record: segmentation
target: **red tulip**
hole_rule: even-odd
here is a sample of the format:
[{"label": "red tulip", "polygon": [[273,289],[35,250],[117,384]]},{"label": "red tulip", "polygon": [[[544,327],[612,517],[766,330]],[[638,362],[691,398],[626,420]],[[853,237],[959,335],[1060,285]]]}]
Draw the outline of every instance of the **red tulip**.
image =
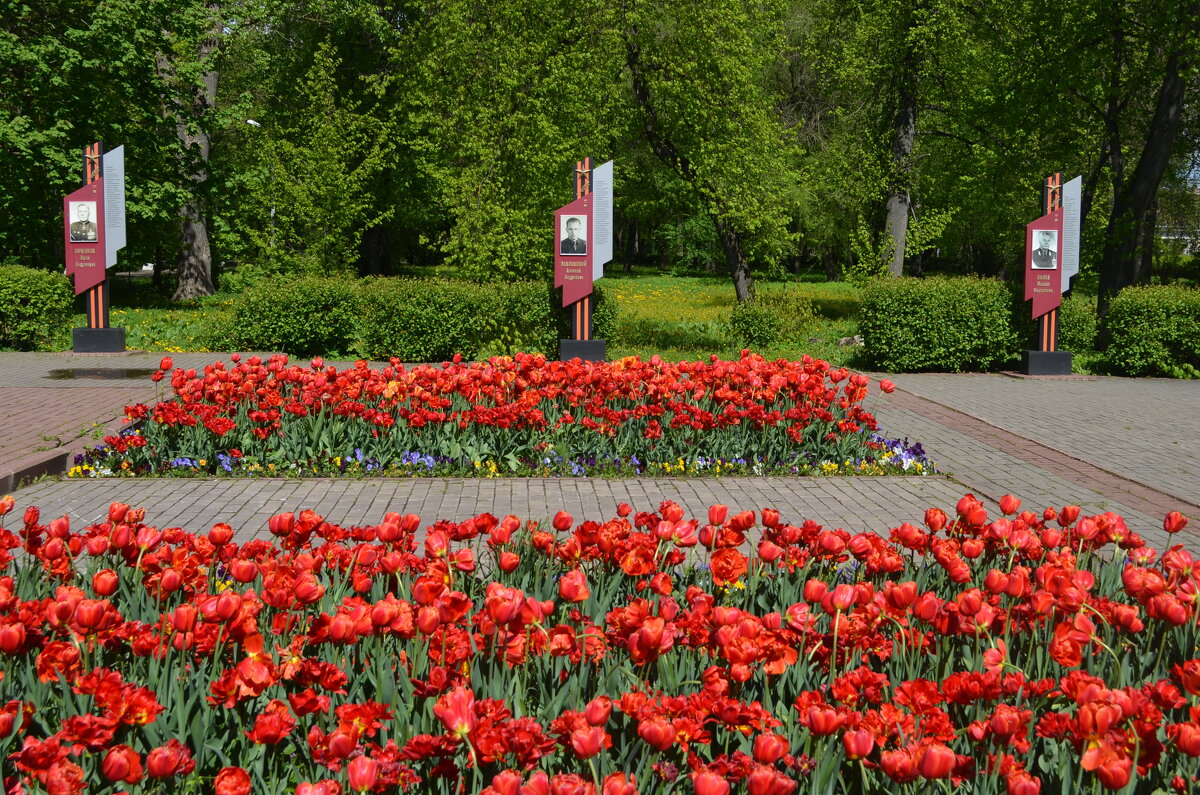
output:
[{"label": "red tulip", "polygon": [[579,758],[586,759],[595,756],[611,744],[611,739],[602,727],[596,726],[591,726],[587,728],[577,729],[570,734],[570,742],[573,749]]},{"label": "red tulip", "polygon": [[249,795],[251,788],[249,773],[240,767],[226,766],[219,771],[213,783],[215,795]]},{"label": "red tulip", "polygon": [[110,782],[122,781],[129,784],[137,784],[144,777],[144,769],[140,755],[128,745],[117,745],[107,751],[101,765],[101,773]]},{"label": "red tulip", "polygon": [[507,551],[499,553],[498,560],[498,566],[502,572],[509,573],[515,571],[519,564],[520,558],[518,554]]},{"label": "red tulip", "polygon": [[208,535],[209,541],[216,547],[221,547],[231,542],[233,535],[233,531],[230,525],[223,523],[214,524]]},{"label": "red tulip", "polygon": [[728,506],[721,504],[714,504],[708,508],[708,517],[709,523],[716,526],[723,525],[728,515]]},{"label": "red tulip", "polygon": [[475,701],[473,691],[460,686],[439,698],[433,709],[434,713],[449,733],[465,740],[474,729],[476,724],[474,709]]},{"label": "red tulip", "polygon": [[14,509],[15,505],[15,500],[12,495],[7,495],[0,499],[0,516],[6,515]]},{"label": "red tulip", "polygon": [[1163,526],[1165,531],[1172,534],[1177,533],[1184,529],[1188,523],[1188,518],[1177,511],[1170,511],[1164,519]]},{"label": "red tulip", "polygon": [[573,522],[573,517],[568,513],[561,510],[557,512],[552,521],[552,525],[554,529],[560,532],[565,532],[571,529]]},{"label": "red tulip", "polygon": [[171,370],[174,365],[172,357],[167,356],[160,359],[159,369],[164,371]]},{"label": "red tulip", "polygon": [[593,726],[604,726],[608,721],[611,713],[612,705],[612,698],[602,695],[595,698],[586,705],[584,712],[585,718],[588,723]]},{"label": "red tulip", "polygon": [[676,732],[673,726],[666,720],[660,717],[653,717],[639,722],[637,731],[639,736],[652,747],[659,751],[665,751],[674,745],[676,737]]},{"label": "red tulip", "polygon": [[843,736],[843,743],[847,758],[853,760],[861,759],[870,755],[875,745],[874,735],[868,730],[853,730],[846,732]]},{"label": "red tulip", "polygon": [[373,788],[378,780],[380,767],[379,762],[363,755],[355,758],[348,763],[347,770],[350,788],[357,792],[364,792]]},{"label": "red tulip", "polygon": [[1010,494],[1003,496],[1000,500],[999,504],[1002,512],[1006,515],[1015,515],[1020,508],[1021,501]]},{"label": "red tulip", "polygon": [[941,508],[930,508],[926,510],[924,521],[927,527],[933,532],[938,532],[944,528],[948,521],[948,516]]},{"label": "red tulip", "polygon": [[590,591],[588,587],[585,574],[581,569],[574,569],[561,576],[558,585],[558,591],[561,598],[567,602],[578,603],[586,601],[590,596]]},{"label": "red tulip", "polygon": [[291,534],[295,526],[295,514],[291,512],[285,513],[273,516],[268,519],[268,526],[269,532],[276,536],[287,536]]},{"label": "red tulip", "polygon": [[730,791],[730,784],[723,776],[710,771],[704,770],[692,774],[692,781],[696,795],[727,795]]},{"label": "red tulip", "polygon": [[890,379],[881,379],[879,383],[881,391],[887,394],[893,393],[895,389],[894,383]]},{"label": "red tulip", "polygon": [[604,778],[601,791],[601,795],[638,795],[635,776],[631,774],[619,773],[612,773]]},{"label": "red tulip", "polygon": [[94,573],[92,583],[93,590],[97,595],[105,597],[110,596],[116,592],[119,582],[119,577],[112,569],[102,569]]},{"label": "red tulip", "polygon": [[496,795],[518,795],[521,789],[522,779],[521,774],[514,770],[505,770],[492,777],[491,790]]},{"label": "red tulip", "polygon": [[111,502],[108,511],[108,521],[115,524],[124,521],[126,515],[130,507],[129,505],[118,502]]},{"label": "red tulip", "polygon": [[778,734],[768,732],[756,736],[753,746],[753,757],[757,762],[767,765],[773,764],[783,757],[789,750],[789,743],[786,738]]},{"label": "red tulip", "polygon": [[194,769],[195,763],[191,756],[190,751],[176,739],[171,739],[165,745],[154,748],[148,754],[146,758],[146,769],[151,778],[165,778],[177,775],[186,775]]},{"label": "red tulip", "polygon": [[956,761],[956,756],[950,748],[940,743],[933,743],[926,747],[918,762],[917,769],[921,776],[928,779],[937,779],[949,777]]}]

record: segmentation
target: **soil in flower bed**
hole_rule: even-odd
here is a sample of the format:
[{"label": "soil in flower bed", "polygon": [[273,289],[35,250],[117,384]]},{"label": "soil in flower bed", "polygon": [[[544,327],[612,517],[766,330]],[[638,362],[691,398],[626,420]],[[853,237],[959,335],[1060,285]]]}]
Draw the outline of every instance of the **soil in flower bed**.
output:
[{"label": "soil in flower bed", "polygon": [[[236,544],[226,523],[202,533],[152,527],[141,510],[114,502],[104,523],[72,529],[65,517],[45,522],[33,506],[19,519],[11,496],[0,504],[0,631],[0,744],[5,792],[212,792],[656,793],[963,792],[1192,791],[1200,752],[1200,660],[1196,654],[1200,566],[1181,545],[1157,554],[1114,513],[1083,517],[1076,506],[1030,511],[1008,496],[994,518],[969,494],[950,513],[931,507],[920,524],[901,523],[886,536],[829,529],[770,510],[733,512],[718,504],[696,519],[669,501],[648,512],[622,505],[606,521],[579,521],[561,512],[548,525],[485,514],[460,524],[389,512],[374,526],[340,528],[311,511],[275,515],[267,525],[272,538]],[[1188,520],[1172,512],[1162,526],[1176,534]]]},{"label": "soil in flower bed", "polygon": [[534,476],[691,476],[789,474],[930,474],[936,470],[919,443],[886,438],[866,405],[870,379],[816,359],[768,361],[744,351],[740,360],[672,363],[631,357],[610,363],[555,362],[525,354],[470,364],[455,362],[407,369],[397,361],[376,370],[361,362],[341,372],[316,358],[306,366],[291,365],[285,356],[218,362],[200,372],[173,367],[168,357],[151,378],[162,382],[169,373],[171,393],[155,404],[126,407],[132,427],[78,458],[71,476],[228,474],[239,475]]}]

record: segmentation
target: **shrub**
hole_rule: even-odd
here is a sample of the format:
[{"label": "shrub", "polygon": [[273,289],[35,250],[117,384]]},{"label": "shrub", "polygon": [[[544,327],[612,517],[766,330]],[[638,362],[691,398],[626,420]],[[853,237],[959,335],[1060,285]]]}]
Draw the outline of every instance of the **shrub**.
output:
[{"label": "shrub", "polygon": [[1115,373],[1136,376],[1200,377],[1200,290],[1173,286],[1126,287],[1113,299],[1104,323],[1111,337],[1105,360],[1109,369]]},{"label": "shrub", "polygon": [[364,356],[375,359],[397,358],[407,362],[427,362],[447,360],[457,353],[473,358],[480,345],[486,319],[495,316],[500,304],[493,288],[468,282],[437,279],[382,278],[368,280],[365,285],[362,318],[362,344]]},{"label": "shrub", "polygon": [[780,323],[780,336],[782,340],[795,340],[808,332],[815,322],[816,316],[812,300],[795,289],[785,289],[777,292],[766,292],[759,295],[756,300],[762,305],[776,314]]},{"label": "shrub", "polygon": [[262,279],[234,298],[232,310],[233,323],[230,333],[231,347],[246,350],[280,351],[299,356],[323,355],[328,357],[354,353],[358,336],[362,299],[360,283],[353,280],[313,277],[279,277]]},{"label": "shrub", "polygon": [[1095,350],[1098,325],[1097,309],[1095,296],[1088,296],[1074,292],[1062,302],[1059,314],[1059,348],[1063,350],[1086,352]]},{"label": "shrub", "polygon": [[859,315],[865,357],[871,365],[887,371],[959,371],[992,369],[1016,357],[1017,341],[1011,322],[1011,300],[1008,288],[997,280],[966,278],[907,278],[874,280],[863,289]]},{"label": "shrub", "polygon": [[0,266],[0,345],[21,350],[34,350],[53,346],[66,339],[73,307],[73,297],[70,283],[65,275],[13,265]]},{"label": "shrub", "polygon": [[781,338],[783,330],[783,321],[778,313],[756,299],[748,301],[739,301],[733,306],[729,320],[732,336],[736,343],[744,347],[763,348],[774,345]]},{"label": "shrub", "polygon": [[[364,355],[376,359],[396,357],[408,362],[446,360],[458,353],[469,359],[525,352],[557,356],[558,340],[570,334],[570,316],[561,307],[561,295],[547,282],[536,281],[478,284],[469,281],[390,278],[370,280],[365,287],[362,317],[362,346]],[[606,298],[601,287],[594,291],[593,330],[595,337],[607,339],[615,324],[615,305]]]}]

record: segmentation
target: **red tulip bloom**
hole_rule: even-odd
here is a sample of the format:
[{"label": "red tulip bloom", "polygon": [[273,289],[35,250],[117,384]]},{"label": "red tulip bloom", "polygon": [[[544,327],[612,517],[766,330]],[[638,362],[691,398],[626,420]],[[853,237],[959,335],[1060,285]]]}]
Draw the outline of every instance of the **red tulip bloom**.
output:
[{"label": "red tulip bloom", "polygon": [[292,731],[296,723],[295,718],[291,715],[287,703],[273,698],[256,718],[253,730],[244,732],[253,743],[272,745],[277,744]]},{"label": "red tulip bloom", "polygon": [[92,584],[94,592],[99,596],[105,597],[110,596],[116,592],[119,582],[119,577],[112,569],[101,569],[94,574]]},{"label": "red tulip bloom", "polygon": [[637,730],[640,737],[652,747],[659,751],[666,751],[675,743],[676,733],[674,727],[663,717],[652,717],[639,722]]},{"label": "red tulip bloom", "polygon": [[692,781],[696,795],[727,795],[730,791],[730,784],[723,776],[710,771],[704,770],[692,774]]},{"label": "red tulip bloom", "polygon": [[248,773],[242,767],[226,766],[219,771],[213,783],[215,795],[248,795],[251,791],[251,781]]},{"label": "red tulip bloom", "polygon": [[552,525],[558,532],[565,532],[570,530],[573,524],[573,517],[568,513],[561,510],[557,512],[552,521]]},{"label": "red tulip bloom", "polygon": [[853,730],[846,732],[843,736],[843,743],[847,759],[855,760],[862,759],[870,755],[875,746],[875,736],[868,730]]},{"label": "red tulip bloom", "polygon": [[465,687],[459,686],[439,698],[433,709],[434,714],[438,718],[449,733],[461,739],[465,740],[474,729],[476,724],[476,717],[474,711],[475,701],[473,692]]},{"label": "red tulip bloom", "polygon": [[1002,496],[999,504],[1002,512],[1006,515],[1014,515],[1020,510],[1021,501],[1010,494]]},{"label": "red tulip bloom", "polygon": [[611,712],[613,702],[610,697],[602,695],[595,698],[586,705],[584,713],[585,719],[589,725],[596,726],[603,726],[608,722]]},{"label": "red tulip bloom", "polygon": [[177,775],[187,775],[195,769],[195,763],[191,756],[190,750],[176,739],[172,738],[163,746],[156,747],[149,752],[146,759],[146,769],[151,778],[165,778]]},{"label": "red tulip bloom", "polygon": [[144,776],[144,769],[140,755],[128,745],[117,745],[108,750],[101,765],[101,773],[109,781],[113,782],[122,781],[129,784],[137,784]]},{"label": "red tulip bloom", "polygon": [[1188,518],[1177,511],[1171,511],[1166,516],[1163,523],[1163,527],[1166,532],[1172,534],[1177,533],[1184,529],[1188,523]]},{"label": "red tulip bloom", "polygon": [[887,394],[893,393],[895,389],[894,383],[890,379],[881,379],[879,383],[881,391]]},{"label": "red tulip bloom", "polygon": [[350,788],[357,792],[364,792],[373,788],[378,780],[380,767],[379,762],[364,755],[355,758],[349,762],[347,769]]},{"label": "red tulip bloom", "polygon": [[601,795],[638,795],[635,776],[631,774],[619,773],[612,773],[604,778],[601,790]]},{"label": "red tulip bloom", "polygon": [[756,736],[753,746],[753,758],[758,762],[765,765],[773,764],[783,757],[789,750],[789,743],[786,738],[778,734],[768,732]]},{"label": "red tulip bloom", "polygon": [[950,748],[940,743],[933,743],[926,747],[917,764],[917,769],[921,776],[928,779],[948,778],[952,771],[957,757]]},{"label": "red tulip bloom", "polygon": [[590,592],[584,572],[580,569],[573,569],[565,574],[559,579],[558,588],[559,596],[567,602],[578,603],[586,601],[590,596]]},{"label": "red tulip bloom", "polygon": [[589,726],[585,728],[577,729],[570,734],[570,743],[577,756],[582,759],[587,759],[597,755],[606,748],[611,747],[611,738],[603,728],[598,726]]}]

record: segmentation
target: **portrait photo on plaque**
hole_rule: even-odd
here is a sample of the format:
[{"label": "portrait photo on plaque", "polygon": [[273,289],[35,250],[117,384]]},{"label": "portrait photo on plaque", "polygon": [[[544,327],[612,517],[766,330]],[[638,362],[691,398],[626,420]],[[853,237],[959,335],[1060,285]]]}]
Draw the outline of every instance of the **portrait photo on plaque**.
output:
[{"label": "portrait photo on plaque", "polygon": [[98,242],[98,229],[96,221],[97,207],[97,201],[71,201],[69,204],[70,242]]},{"label": "portrait photo on plaque", "polygon": [[1058,230],[1033,230],[1033,247],[1031,259],[1033,269],[1044,270],[1053,270],[1058,268]]},{"label": "portrait photo on plaque", "polygon": [[561,219],[562,227],[560,231],[561,235],[560,254],[565,255],[587,255],[587,218],[579,216],[566,216]]}]

